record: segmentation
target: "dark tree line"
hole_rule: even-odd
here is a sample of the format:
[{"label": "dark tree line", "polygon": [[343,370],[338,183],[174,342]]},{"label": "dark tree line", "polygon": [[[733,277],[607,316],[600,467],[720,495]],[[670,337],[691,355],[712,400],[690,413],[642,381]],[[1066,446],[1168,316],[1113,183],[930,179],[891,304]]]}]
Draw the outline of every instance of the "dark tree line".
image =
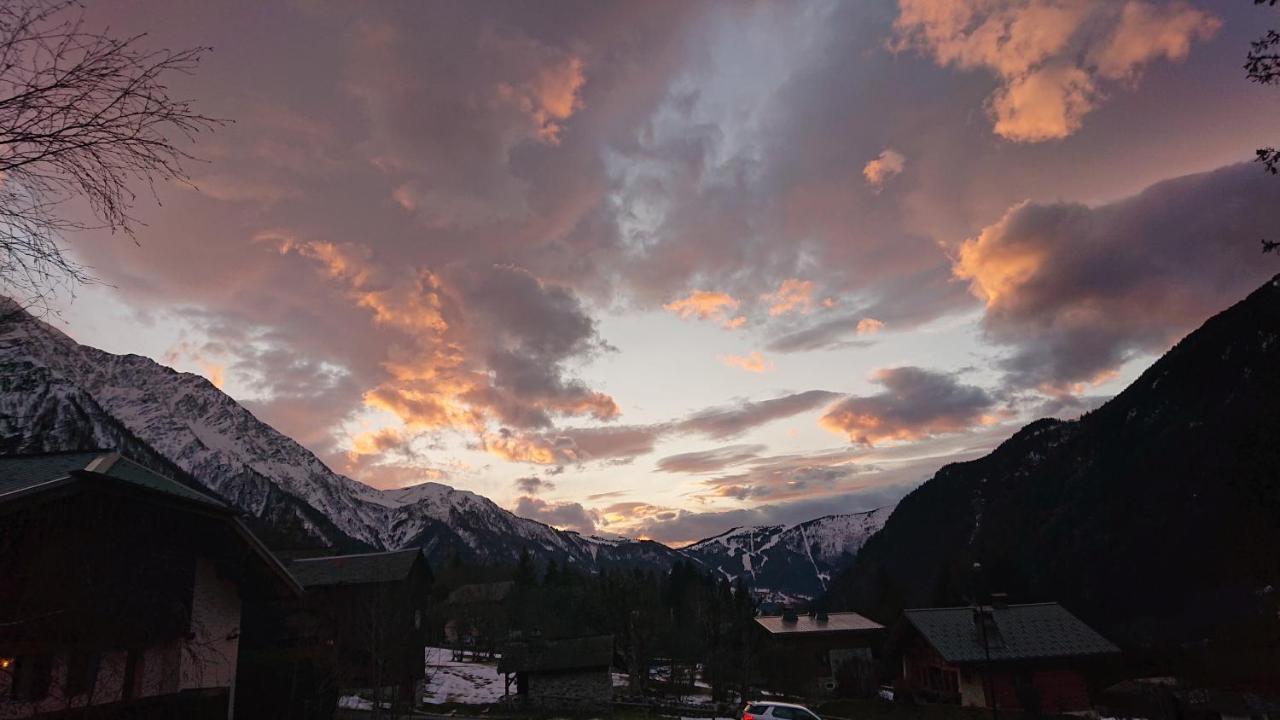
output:
[{"label": "dark tree line", "polygon": [[456,559],[436,575],[441,594],[462,583],[513,579],[517,585],[507,601],[507,624],[500,632],[509,637],[552,639],[600,634],[614,635],[618,667],[629,674],[631,695],[639,696],[654,692],[678,695],[692,691],[695,680],[709,684],[714,701],[727,703],[733,696],[742,697],[752,681],[758,640],[754,630],[755,603],[745,585],[703,571],[691,562],[677,562],[668,572],[636,569],[605,570],[593,575],[553,561],[540,568],[524,551],[515,568],[468,568]]}]

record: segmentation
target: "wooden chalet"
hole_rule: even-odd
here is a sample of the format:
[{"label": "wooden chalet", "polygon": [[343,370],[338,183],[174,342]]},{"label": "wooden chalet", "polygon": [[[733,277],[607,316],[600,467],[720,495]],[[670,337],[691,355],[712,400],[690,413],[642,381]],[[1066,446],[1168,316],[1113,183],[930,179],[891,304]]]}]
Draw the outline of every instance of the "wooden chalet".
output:
[{"label": "wooden chalet", "polygon": [[420,548],[411,548],[399,551],[336,556],[293,560],[288,569],[306,591],[305,608],[321,626],[331,628],[336,649],[337,684],[344,689],[370,689],[386,700],[406,700],[412,698],[415,685],[424,678],[427,637],[426,617],[432,576]]},{"label": "wooden chalet", "polygon": [[966,707],[1009,709],[1052,714],[1080,712],[1091,709],[1091,680],[1103,661],[1120,655],[1117,647],[1057,603],[912,609],[905,611],[903,620],[895,630],[895,654],[901,657],[901,672],[896,684],[899,692],[909,692],[914,698],[929,701],[956,703]]},{"label": "wooden chalet", "polygon": [[883,626],[855,612],[826,613],[818,611],[805,615],[788,611],[780,615],[756,617],[756,623],[764,635],[761,682],[769,689],[806,696],[838,695],[845,696],[869,695],[877,684],[873,662],[885,631]]},{"label": "wooden chalet", "polygon": [[263,604],[298,597],[302,589],[223,502],[190,485],[163,476],[111,451],[0,456],[0,718],[82,716],[90,709],[94,718],[131,717],[233,718],[243,620]]},{"label": "wooden chalet", "polygon": [[505,695],[509,700],[545,707],[590,709],[607,706],[612,700],[612,667],[614,656],[614,639],[612,635],[551,640],[534,639],[509,643],[503,647],[497,670],[505,677]]}]

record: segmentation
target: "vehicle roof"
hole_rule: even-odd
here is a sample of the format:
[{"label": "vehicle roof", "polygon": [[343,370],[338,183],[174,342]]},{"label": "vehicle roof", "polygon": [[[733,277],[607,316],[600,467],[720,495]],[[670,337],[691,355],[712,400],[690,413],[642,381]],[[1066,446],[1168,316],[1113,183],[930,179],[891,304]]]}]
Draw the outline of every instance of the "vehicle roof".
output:
[{"label": "vehicle roof", "polygon": [[762,705],[784,707],[808,710],[808,711],[812,712],[810,709],[803,705],[778,701],[766,700],[758,700],[754,701],[749,701],[747,705]]}]

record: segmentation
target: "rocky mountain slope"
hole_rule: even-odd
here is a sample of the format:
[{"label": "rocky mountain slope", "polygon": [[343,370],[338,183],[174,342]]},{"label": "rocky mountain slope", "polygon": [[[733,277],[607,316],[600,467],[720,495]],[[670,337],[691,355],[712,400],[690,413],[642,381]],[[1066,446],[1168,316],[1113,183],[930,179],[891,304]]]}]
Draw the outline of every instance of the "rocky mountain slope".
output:
[{"label": "rocky mountain slope", "polygon": [[[163,473],[211,491],[242,510],[258,531],[277,546],[297,545],[300,537],[344,551],[422,546],[433,561],[442,562],[454,553],[482,562],[514,562],[524,547],[540,562],[551,560],[591,570],[613,566],[665,568],[684,556],[718,567],[744,563],[735,553],[714,540],[688,555],[655,542],[590,538],[513,515],[484,497],[431,482],[398,490],[380,491],[334,472],[310,451],[266,424],[199,375],[180,373],[139,355],[115,355],[79,344],[45,323],[13,310],[0,315],[0,453],[115,447]],[[749,554],[756,567],[752,577],[779,589],[800,594],[813,594],[877,524],[843,516],[806,523],[813,529],[759,529],[759,550]],[[782,566],[802,563],[789,575]]]},{"label": "rocky mountain slope", "polygon": [[1028,425],[983,459],[948,466],[902,500],[879,533],[865,544],[851,570],[832,583],[835,601],[889,619],[899,608],[963,602],[979,588],[1008,592],[1014,601],[1058,600],[1125,647],[1230,647],[1230,651],[1205,667],[1248,661],[1250,667],[1278,666],[1258,659],[1269,651],[1280,662],[1280,596],[1280,293],[1279,277],[1190,333],[1118,396],[1076,421],[1041,420]]},{"label": "rocky mountain slope", "polygon": [[828,516],[789,526],[783,525],[736,528],[681,549],[685,554],[716,570],[731,581],[743,576],[761,597],[777,600],[816,597],[824,593],[833,574],[851,565],[855,555],[868,538],[882,527],[891,509],[881,508],[869,512]]}]

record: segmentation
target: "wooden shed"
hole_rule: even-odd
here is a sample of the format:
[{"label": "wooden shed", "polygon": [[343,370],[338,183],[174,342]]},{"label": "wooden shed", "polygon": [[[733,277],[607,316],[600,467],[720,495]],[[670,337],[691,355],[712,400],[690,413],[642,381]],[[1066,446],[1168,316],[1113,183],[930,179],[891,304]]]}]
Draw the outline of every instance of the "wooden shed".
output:
[{"label": "wooden shed", "polygon": [[497,670],[505,676],[507,697],[519,701],[542,706],[591,708],[605,706],[612,701],[612,668],[614,653],[614,639],[612,634],[588,637],[554,640],[534,640],[509,643],[503,649]]}]

